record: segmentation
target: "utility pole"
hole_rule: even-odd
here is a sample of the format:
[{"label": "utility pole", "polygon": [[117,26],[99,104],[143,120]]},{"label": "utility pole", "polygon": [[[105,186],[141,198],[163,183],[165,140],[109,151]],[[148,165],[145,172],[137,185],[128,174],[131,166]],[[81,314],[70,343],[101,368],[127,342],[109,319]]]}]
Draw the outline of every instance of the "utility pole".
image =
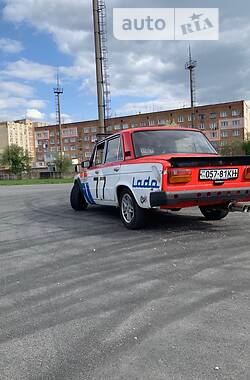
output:
[{"label": "utility pole", "polygon": [[104,91],[103,70],[101,40],[100,25],[100,21],[99,12],[100,12],[98,0],[92,0],[93,6],[93,10],[94,32],[95,49],[96,69],[96,76],[97,88],[98,106],[99,128],[100,133],[105,133],[105,114],[104,95]]},{"label": "utility pole", "polygon": [[197,61],[193,60],[192,57],[191,52],[191,48],[189,44],[189,58],[187,62],[186,61],[185,69],[190,71],[189,72],[190,89],[191,107],[191,118],[192,128],[194,128],[195,114],[195,103],[196,99],[195,82],[195,69],[197,65]]},{"label": "utility pole", "polygon": [[56,101],[56,120],[59,127],[59,153],[61,160],[63,156],[63,151],[62,134],[61,115],[60,97],[63,93],[63,88],[60,87],[59,76],[58,72],[57,75],[57,86],[58,87],[54,88],[54,92]]}]

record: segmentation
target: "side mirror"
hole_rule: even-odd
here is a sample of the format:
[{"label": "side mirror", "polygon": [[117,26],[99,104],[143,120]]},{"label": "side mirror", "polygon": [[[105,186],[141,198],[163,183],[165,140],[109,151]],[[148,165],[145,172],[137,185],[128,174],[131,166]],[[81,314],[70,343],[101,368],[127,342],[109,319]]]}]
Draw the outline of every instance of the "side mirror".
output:
[{"label": "side mirror", "polygon": [[81,167],[84,168],[89,168],[90,164],[90,162],[88,159],[87,161],[83,161],[81,164]]}]

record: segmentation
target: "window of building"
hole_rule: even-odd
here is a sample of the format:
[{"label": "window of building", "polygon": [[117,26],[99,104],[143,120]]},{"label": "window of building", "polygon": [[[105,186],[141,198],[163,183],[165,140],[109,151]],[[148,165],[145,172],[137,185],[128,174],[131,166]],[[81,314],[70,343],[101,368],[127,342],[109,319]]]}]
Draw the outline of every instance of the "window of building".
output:
[{"label": "window of building", "polygon": [[215,130],[219,127],[218,126],[216,122],[212,123],[210,123],[209,127],[211,128],[209,129]]},{"label": "window of building", "polygon": [[54,131],[51,131],[50,133],[50,137],[54,137],[55,133],[54,135]]},{"label": "window of building", "polygon": [[93,142],[93,143],[97,140],[97,136],[96,135],[92,135],[91,138],[91,142]]},{"label": "window of building", "polygon": [[140,124],[141,127],[147,126],[147,122],[143,121],[141,121]]},{"label": "window of building", "polygon": [[83,147],[85,149],[89,149],[90,147],[90,145],[88,144],[84,144]]},{"label": "window of building", "polygon": [[131,128],[135,128],[139,126],[138,125],[137,123],[132,123],[131,126]]},{"label": "window of building", "polygon": [[62,129],[62,136],[67,137],[73,136],[77,136],[78,135],[77,128],[66,128]]},{"label": "window of building", "polygon": [[123,157],[122,154],[121,144],[120,141],[120,137],[107,141],[107,150],[106,155],[105,162],[112,162],[121,161]]},{"label": "window of building", "polygon": [[77,157],[77,155],[75,154],[71,154],[71,158],[74,159],[78,158]]},{"label": "window of building", "polygon": [[236,109],[232,110],[232,116],[240,116],[240,110],[239,109]]},{"label": "window of building", "polygon": [[69,143],[69,139],[68,138],[64,138],[64,143]]},{"label": "window of building", "polygon": [[113,130],[113,126],[109,125],[107,128],[107,131],[110,132]]},{"label": "window of building", "polygon": [[77,150],[77,147],[76,146],[72,146],[70,147],[71,151],[76,150]]},{"label": "window of building", "polygon": [[239,126],[241,124],[240,121],[241,120],[233,120],[232,123],[233,126]]},{"label": "window of building", "polygon": [[221,141],[220,144],[221,148],[222,147],[227,145],[227,141]]},{"label": "window of building", "polygon": [[236,137],[240,136],[240,130],[233,130],[233,136]]},{"label": "window of building", "polygon": [[205,116],[207,115],[204,114],[199,114],[199,119],[201,120],[205,120]]},{"label": "window of building", "polygon": [[213,119],[217,117],[217,113],[215,112],[211,112],[210,115],[210,119]]},{"label": "window of building", "polygon": [[184,116],[183,117],[182,115],[178,116],[178,120],[177,118],[178,122],[184,122]]},{"label": "window of building", "polygon": [[51,145],[55,144],[55,143],[54,139],[51,139],[50,142]]},{"label": "window of building", "polygon": [[69,147],[68,146],[64,146],[63,149],[64,151],[68,151],[69,149]]},{"label": "window of building", "polygon": [[76,138],[70,138],[70,142],[72,143],[76,142]]},{"label": "window of building", "polygon": [[97,132],[97,128],[96,127],[92,127],[91,130],[92,133],[96,133]]},{"label": "window of building", "polygon": [[192,121],[192,115],[188,115],[187,119],[188,119],[189,122]]},{"label": "window of building", "polygon": [[227,127],[228,125],[228,121],[221,121],[221,127]]},{"label": "window of building", "polygon": [[155,125],[155,121],[153,120],[149,120],[148,123],[149,126],[154,126]]},{"label": "window of building", "polygon": [[161,119],[157,121],[157,124],[160,125],[165,125],[166,124],[166,120],[162,119]]},{"label": "window of building", "polygon": [[121,127],[120,124],[116,124],[118,125],[114,125],[114,130],[120,130]]},{"label": "window of building", "polygon": [[129,125],[127,124],[123,124],[122,128],[124,129],[128,129],[129,127]]},{"label": "window of building", "polygon": [[227,112],[226,111],[222,111],[221,113],[220,111],[220,117],[227,117]]},{"label": "window of building", "polygon": [[85,141],[90,141],[90,136],[84,136],[84,141],[87,142]]},{"label": "window of building", "polygon": [[84,128],[83,131],[85,133],[89,133],[90,129],[88,128]]},{"label": "window of building", "polygon": [[222,131],[221,133],[221,137],[225,137],[223,138],[228,137],[228,131]]},{"label": "window of building", "polygon": [[218,136],[217,132],[211,132],[210,135],[211,138],[217,138]]},{"label": "window of building", "polygon": [[199,129],[204,130],[205,129],[205,125],[206,124],[202,123],[198,126]]},{"label": "window of building", "polygon": [[85,152],[85,156],[86,158],[90,158],[92,154],[91,152]]}]

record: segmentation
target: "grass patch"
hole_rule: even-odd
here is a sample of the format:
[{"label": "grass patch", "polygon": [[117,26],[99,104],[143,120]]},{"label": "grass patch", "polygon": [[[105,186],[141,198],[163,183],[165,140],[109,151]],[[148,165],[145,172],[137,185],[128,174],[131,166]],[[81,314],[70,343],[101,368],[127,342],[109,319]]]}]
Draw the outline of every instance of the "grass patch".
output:
[{"label": "grass patch", "polygon": [[4,186],[23,185],[27,185],[46,184],[58,184],[73,183],[73,178],[66,178],[62,179],[31,179],[11,180],[0,180],[0,186]]}]

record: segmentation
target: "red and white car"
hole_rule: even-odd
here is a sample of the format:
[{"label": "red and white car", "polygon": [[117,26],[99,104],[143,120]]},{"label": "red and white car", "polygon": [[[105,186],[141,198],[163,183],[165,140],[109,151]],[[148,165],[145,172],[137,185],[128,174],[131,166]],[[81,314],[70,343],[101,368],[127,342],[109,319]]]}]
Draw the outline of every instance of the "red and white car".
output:
[{"label": "red and white car", "polygon": [[218,154],[203,133],[198,130],[170,127],[145,127],[125,130],[116,134],[104,137],[95,145],[91,159],[82,163],[83,170],[76,176],[70,198],[72,208],[77,211],[86,209],[89,204],[106,205],[119,207],[122,221],[127,228],[134,229],[142,227],[146,221],[145,209],[156,208],[176,210],[189,207],[198,206],[205,217],[210,220],[218,220],[223,218],[231,211],[250,211],[250,206],[237,202],[250,202],[250,156],[223,157]]}]

